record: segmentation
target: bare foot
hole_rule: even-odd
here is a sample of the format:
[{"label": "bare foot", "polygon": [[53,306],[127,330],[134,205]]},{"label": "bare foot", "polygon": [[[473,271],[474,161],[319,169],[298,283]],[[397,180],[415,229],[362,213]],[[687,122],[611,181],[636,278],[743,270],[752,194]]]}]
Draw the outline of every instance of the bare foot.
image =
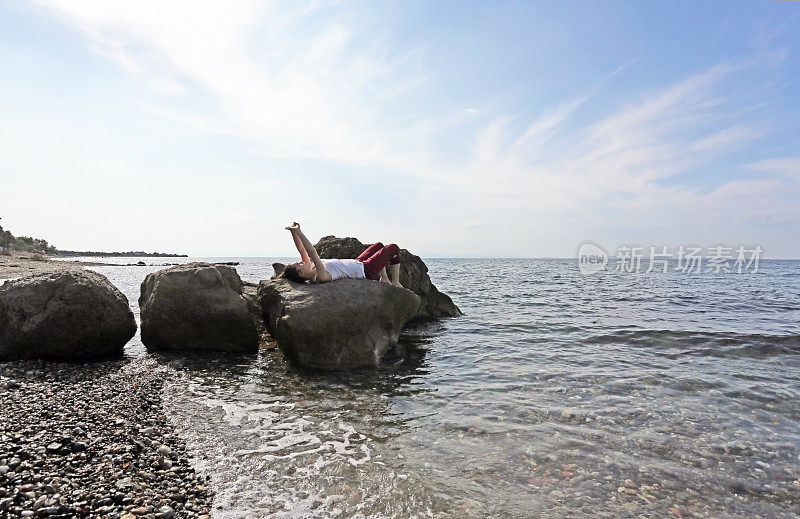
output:
[{"label": "bare foot", "polygon": [[398,287],[403,288],[404,288],[400,283],[399,281],[392,281],[391,284]]}]

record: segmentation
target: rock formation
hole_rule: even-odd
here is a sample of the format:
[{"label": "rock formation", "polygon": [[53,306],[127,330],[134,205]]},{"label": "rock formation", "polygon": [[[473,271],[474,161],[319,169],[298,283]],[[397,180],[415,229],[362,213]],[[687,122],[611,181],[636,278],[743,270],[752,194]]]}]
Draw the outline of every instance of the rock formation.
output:
[{"label": "rock formation", "polygon": [[[463,314],[446,294],[441,293],[432,283],[428,274],[428,268],[420,258],[405,249],[401,249],[401,258],[400,281],[402,285],[417,294],[422,300],[418,314],[414,317],[414,321],[426,321],[446,317],[455,317]],[[321,258],[355,258],[369,246],[354,238],[338,238],[334,236],[327,236],[320,239],[315,247]]]},{"label": "rock formation", "polygon": [[258,293],[264,318],[271,334],[284,354],[304,367],[328,370],[350,369],[377,365],[382,355],[396,344],[402,327],[417,314],[421,299],[409,290],[368,280],[345,279],[321,284],[297,284],[281,278],[260,282]]},{"label": "rock formation", "polygon": [[6,282],[0,288],[0,360],[8,360],[30,358],[43,358],[61,360],[71,360],[99,358],[122,353],[125,344],[133,337],[136,331],[136,323],[127,298],[102,275],[88,270],[77,270],[34,275]]},{"label": "rock formation", "polygon": [[236,270],[229,266],[195,262],[176,266],[149,274],[142,283],[139,304],[141,312],[141,331],[142,341],[149,350],[178,350],[244,352],[256,352],[259,345],[259,330],[253,314],[259,310],[255,304],[254,295],[249,298],[243,294],[243,284]]}]

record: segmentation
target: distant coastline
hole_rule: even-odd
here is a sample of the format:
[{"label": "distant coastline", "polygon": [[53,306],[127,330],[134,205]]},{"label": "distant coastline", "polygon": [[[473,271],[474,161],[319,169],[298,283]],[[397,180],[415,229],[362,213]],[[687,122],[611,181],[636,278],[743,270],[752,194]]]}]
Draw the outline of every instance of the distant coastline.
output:
[{"label": "distant coastline", "polygon": [[167,253],[154,252],[150,253],[142,251],[112,252],[86,251],[71,251],[59,250],[53,256],[82,257],[189,257],[185,254]]},{"label": "distant coastline", "polygon": [[79,251],[61,250],[48,243],[47,240],[25,236],[15,236],[9,231],[0,226],[0,252],[4,255],[11,255],[12,251],[42,255],[66,257],[188,257],[188,255],[184,254],[154,252],[150,253],[142,251],[110,252],[92,251]]}]

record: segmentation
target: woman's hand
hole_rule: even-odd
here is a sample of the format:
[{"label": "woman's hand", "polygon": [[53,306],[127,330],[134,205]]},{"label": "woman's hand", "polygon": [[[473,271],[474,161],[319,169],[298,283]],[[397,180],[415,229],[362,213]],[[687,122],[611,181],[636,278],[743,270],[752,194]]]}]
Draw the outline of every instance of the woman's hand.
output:
[{"label": "woman's hand", "polygon": [[300,224],[296,222],[294,222],[290,225],[285,227],[286,230],[293,231],[299,231],[300,229]]}]

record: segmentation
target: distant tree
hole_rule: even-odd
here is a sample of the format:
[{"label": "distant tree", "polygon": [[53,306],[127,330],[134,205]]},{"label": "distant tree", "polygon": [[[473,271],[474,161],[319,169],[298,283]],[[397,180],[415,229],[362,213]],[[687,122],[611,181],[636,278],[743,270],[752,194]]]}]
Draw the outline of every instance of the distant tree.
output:
[{"label": "distant tree", "polygon": [[9,231],[5,230],[0,225],[0,246],[5,247],[10,247],[14,241],[14,237]]},{"label": "distant tree", "polygon": [[57,249],[45,240],[24,236],[15,237],[10,231],[4,229],[0,225],[0,248],[20,251],[23,252],[39,252],[51,254],[57,253]]}]

